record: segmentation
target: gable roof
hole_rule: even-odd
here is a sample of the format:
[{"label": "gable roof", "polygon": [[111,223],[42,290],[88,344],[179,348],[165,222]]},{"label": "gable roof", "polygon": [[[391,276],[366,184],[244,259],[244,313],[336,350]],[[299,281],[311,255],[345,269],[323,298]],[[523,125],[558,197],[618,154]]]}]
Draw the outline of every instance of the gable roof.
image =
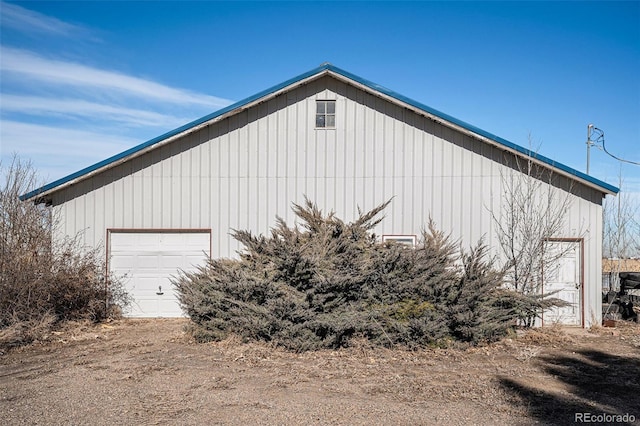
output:
[{"label": "gable roof", "polygon": [[45,196],[58,191],[166,144],[184,135],[240,112],[292,89],[324,76],[328,75],[407,108],[419,114],[424,115],[438,122],[517,155],[524,156],[558,173],[579,181],[606,194],[617,194],[620,189],[616,187],[495,135],[386,88],[341,69],[326,62],[320,66],[233,104],[138,145],[88,167],[20,196],[21,201],[34,199],[35,202],[42,202]]}]

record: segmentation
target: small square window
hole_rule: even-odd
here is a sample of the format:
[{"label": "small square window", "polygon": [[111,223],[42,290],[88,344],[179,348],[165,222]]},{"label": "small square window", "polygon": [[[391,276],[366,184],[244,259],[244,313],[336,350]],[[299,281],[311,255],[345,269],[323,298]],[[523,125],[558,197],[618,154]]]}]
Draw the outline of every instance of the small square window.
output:
[{"label": "small square window", "polygon": [[383,243],[390,241],[392,241],[412,247],[416,246],[417,239],[415,235],[383,235],[382,239]]},{"label": "small square window", "polygon": [[335,128],[335,100],[320,100],[316,102],[316,128]]}]

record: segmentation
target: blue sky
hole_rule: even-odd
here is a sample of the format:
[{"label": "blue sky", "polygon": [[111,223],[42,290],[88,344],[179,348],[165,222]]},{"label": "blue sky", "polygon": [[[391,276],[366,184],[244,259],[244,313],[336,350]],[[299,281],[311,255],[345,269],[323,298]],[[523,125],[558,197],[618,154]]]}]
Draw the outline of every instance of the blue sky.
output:
[{"label": "blue sky", "polygon": [[[3,163],[14,152],[32,161],[45,183],[64,176],[327,62],[518,144],[528,146],[530,137],[538,152],[579,170],[585,171],[587,124],[592,123],[604,131],[607,150],[619,157],[640,163],[640,2],[226,2],[47,2],[0,2],[0,150]],[[616,185],[621,171],[626,191],[640,194],[640,165],[622,164],[595,147],[591,151],[591,175]]]}]

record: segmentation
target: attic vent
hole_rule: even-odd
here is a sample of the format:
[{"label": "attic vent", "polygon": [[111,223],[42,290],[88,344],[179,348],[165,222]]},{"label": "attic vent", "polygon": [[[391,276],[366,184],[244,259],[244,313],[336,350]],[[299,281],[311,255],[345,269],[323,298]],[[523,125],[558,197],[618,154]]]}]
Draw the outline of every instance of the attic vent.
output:
[{"label": "attic vent", "polygon": [[398,243],[404,244],[413,248],[416,244],[417,238],[415,235],[383,235],[382,238],[383,243],[390,241],[394,241]]},{"label": "attic vent", "polygon": [[335,128],[335,100],[317,100],[316,103],[316,128]]}]

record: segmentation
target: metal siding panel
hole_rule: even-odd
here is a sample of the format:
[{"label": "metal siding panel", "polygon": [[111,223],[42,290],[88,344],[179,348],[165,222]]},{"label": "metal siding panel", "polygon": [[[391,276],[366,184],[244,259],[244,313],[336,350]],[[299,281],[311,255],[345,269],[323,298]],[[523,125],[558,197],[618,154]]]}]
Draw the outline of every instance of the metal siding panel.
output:
[{"label": "metal siding panel", "polygon": [[211,176],[211,143],[208,143],[208,128],[199,130],[196,135],[199,145],[200,175],[203,179],[203,181],[209,180]]},{"label": "metal siding panel", "polygon": [[191,207],[190,192],[190,186],[189,171],[190,163],[189,158],[191,151],[175,156],[175,164],[178,169],[178,173],[175,186],[176,192],[173,197],[172,203],[177,216],[173,218],[172,228],[192,228],[189,224],[189,208]]},{"label": "metal siding panel", "polygon": [[416,182],[415,178],[409,174],[408,174],[398,180],[402,188],[404,202],[403,203],[403,209],[401,210],[402,226],[402,233],[412,234],[416,233],[415,216],[414,199],[412,195],[414,191],[415,182]]},{"label": "metal siding panel", "polygon": [[284,172],[283,176],[295,176],[297,168],[298,154],[298,140],[297,136],[298,126],[298,118],[299,104],[297,101],[297,97],[294,93],[290,101],[292,103],[287,107],[286,114],[286,124],[283,129],[283,135],[286,142],[286,161],[284,165]]},{"label": "metal siding panel", "polygon": [[221,241],[224,239],[221,224],[220,211],[220,207],[222,204],[220,190],[220,177],[211,177],[211,187],[212,195],[209,200],[210,204],[210,222],[212,229],[213,238],[212,239],[212,257],[224,257],[228,255],[222,252],[221,247]]},{"label": "metal siding panel", "polygon": [[84,234],[83,238],[85,246],[93,246],[96,241],[95,236],[95,192],[93,190],[84,196],[85,200],[85,207],[83,213],[83,220],[85,228],[83,232]]},{"label": "metal siding panel", "polygon": [[218,152],[219,154],[217,163],[220,177],[227,178],[230,176],[230,145],[228,129],[229,126],[227,121],[219,123],[217,127],[219,127],[222,134],[216,139],[218,146]]},{"label": "metal siding panel", "polygon": [[267,182],[268,190],[270,194],[271,201],[269,204],[267,213],[268,229],[264,232],[268,232],[275,224],[275,220],[276,216],[282,217],[286,210],[290,204],[285,183],[287,179],[279,177],[270,177]]},{"label": "metal siding panel", "polygon": [[[589,265],[588,274],[585,270],[585,284],[594,289],[592,295],[592,299],[585,301],[585,309],[588,314],[585,318],[586,322],[585,327],[597,326],[602,324],[602,242],[603,211],[601,206],[591,203],[589,207],[591,212],[590,217],[590,222],[595,229],[591,234],[592,236],[589,240],[589,257],[585,257],[585,264]],[[592,317],[591,311],[595,312]]]},{"label": "metal siding panel", "polygon": [[302,198],[301,194],[297,192],[299,178],[295,177],[289,177],[286,182],[287,189],[290,199],[289,203],[284,210],[283,216],[289,225],[292,225],[293,221],[293,214],[291,208],[292,207],[291,203],[295,202],[298,203],[302,202]]},{"label": "metal siding panel", "polygon": [[129,205],[130,213],[130,220],[133,227],[143,227],[143,212],[141,208],[142,194],[142,180],[140,174],[133,174],[127,177],[125,184],[129,184],[131,197]]},{"label": "metal siding panel", "polygon": [[[452,217],[456,218],[456,224],[454,225],[457,230],[458,235],[468,238],[473,238],[470,228],[470,223],[472,219],[471,215],[466,214],[465,204],[471,199],[471,189],[467,184],[464,177],[465,173],[469,166],[465,161],[465,155],[466,151],[462,146],[464,143],[464,135],[457,133],[454,136],[454,163],[452,187],[454,192],[451,195],[453,212]],[[473,244],[469,240],[466,245]]]},{"label": "metal siding panel", "polygon": [[[267,104],[267,115],[265,119],[266,125],[266,138],[261,142],[261,146],[263,149],[262,154],[260,159],[264,162],[264,172],[263,177],[275,176],[277,172],[278,153],[277,149],[279,141],[277,135],[278,98],[270,100]],[[268,197],[264,200],[268,203]]]},{"label": "metal siding panel", "polygon": [[[268,134],[268,118],[262,118],[257,121],[256,154],[257,165],[256,169],[258,178],[266,176],[268,164],[267,148]],[[258,112],[260,117],[266,117],[268,113],[268,109],[266,104],[258,105]]]},{"label": "metal siding panel", "polygon": [[431,187],[429,192],[430,196],[429,203],[429,209],[432,215],[433,220],[440,226],[442,225],[442,211],[443,203],[441,199],[443,182],[443,141],[440,136],[441,132],[441,125],[434,125],[433,129],[433,133],[430,138],[431,140],[431,166],[432,172]]},{"label": "metal siding panel", "polygon": [[347,218],[357,218],[357,206],[356,181],[357,177],[346,177],[339,181],[342,186],[342,198],[341,205],[346,219]]},{"label": "metal siding panel", "polygon": [[480,212],[474,213],[469,207],[472,203],[475,194],[480,192],[481,184],[481,177],[474,179],[468,179],[473,173],[473,154],[471,145],[465,135],[460,134],[458,140],[460,144],[460,161],[458,173],[459,173],[459,188],[456,194],[459,200],[460,210],[459,215],[461,226],[460,224],[461,235],[467,235],[470,240],[467,245],[473,245],[477,239],[475,235],[475,228],[473,224]]},{"label": "metal siding panel", "polygon": [[266,180],[263,176],[255,180],[253,200],[253,205],[249,204],[252,209],[252,217],[250,223],[250,229],[254,229],[258,233],[262,233],[266,226],[267,222],[265,219],[267,212],[267,197],[268,199]]},{"label": "metal siding panel", "polygon": [[214,125],[202,130],[207,132],[207,137],[209,141],[207,144],[209,147],[209,153],[210,175],[212,180],[221,176],[220,164],[220,144],[218,138],[213,137],[213,129]]},{"label": "metal siding panel", "polygon": [[116,216],[119,226],[126,226],[125,224],[132,220],[132,216],[131,201],[133,196],[132,193],[132,189],[127,175],[126,175],[118,180],[118,184],[115,189],[116,200],[120,203],[116,207]]},{"label": "metal siding panel", "polygon": [[233,177],[238,176],[239,170],[237,166],[240,159],[239,146],[239,138],[237,126],[237,117],[235,116],[229,118],[229,130],[225,138],[226,143],[224,146],[226,149],[226,153],[228,165],[228,176]]},{"label": "metal siding panel", "polygon": [[469,206],[470,213],[477,212],[477,219],[474,223],[474,231],[479,234],[485,244],[491,245],[491,238],[492,226],[489,208],[491,208],[492,199],[491,186],[491,171],[489,165],[481,156],[481,152],[474,155],[473,164],[473,173],[469,179],[474,180],[477,175],[479,177],[479,181],[475,183],[475,187],[478,193],[473,193],[473,199]]},{"label": "metal siding panel", "polygon": [[421,118],[420,129],[418,136],[416,151],[414,158],[414,168],[416,171],[416,179],[418,180],[414,194],[416,207],[419,213],[417,217],[421,218],[418,222],[426,227],[426,218],[429,216],[428,205],[425,201],[430,198],[429,186],[426,184],[431,181],[427,179],[432,176],[431,162],[427,155],[428,151],[428,143],[429,139],[424,131],[425,120]]},{"label": "metal siding panel", "polygon": [[377,129],[377,113],[374,108],[375,106],[375,98],[365,94],[366,106],[366,110],[364,111],[362,124],[365,129],[363,133],[364,139],[360,140],[359,145],[356,150],[356,159],[360,161],[355,165],[354,170],[356,175],[364,177],[373,175],[376,169]]},{"label": "metal siding panel", "polygon": [[160,211],[161,215],[162,228],[171,228],[172,224],[171,220],[172,216],[171,212],[172,208],[172,187],[173,183],[171,165],[172,167],[171,157],[170,157],[162,161],[162,168],[161,170],[162,176],[161,180],[162,184],[158,191],[160,195],[161,207]]},{"label": "metal siding panel", "polygon": [[104,237],[105,223],[106,218],[104,213],[106,209],[105,197],[104,192],[104,188],[96,184],[95,196],[95,200],[94,211],[92,216],[94,225],[93,230],[94,236],[94,244],[91,246],[95,247],[102,241]]},{"label": "metal siding panel", "polygon": [[401,177],[405,175],[407,171],[405,164],[405,153],[407,152],[406,141],[406,124],[398,120],[394,121],[393,134],[393,158],[394,162],[393,169],[393,175],[396,177]]},{"label": "metal siding panel", "polygon": [[153,207],[153,188],[154,184],[153,173],[153,168],[150,167],[142,171],[142,186],[141,190],[142,192],[140,200],[141,204],[139,208],[142,216],[143,227],[154,227],[154,218],[156,214]]},{"label": "metal siding panel", "polygon": [[[306,172],[306,160],[307,138],[308,133],[306,130],[311,124],[307,112],[307,107],[311,101],[304,97],[297,103],[296,122],[296,128],[295,169],[295,177],[304,177]],[[307,88],[306,86],[298,90],[306,92]],[[297,187],[297,191],[302,191],[302,186]]]},{"label": "metal siding panel", "polygon": [[356,154],[356,149],[364,150],[364,143],[360,135],[355,134],[355,132],[349,132],[344,135],[344,139],[339,142],[339,154],[337,154],[339,163],[337,166],[337,172],[339,177],[346,178],[352,178],[356,173],[357,158],[360,158],[359,164],[363,164],[364,157],[362,153]]},{"label": "metal siding panel", "polygon": [[247,131],[249,135],[248,146],[248,177],[255,178],[259,175],[258,163],[260,159],[258,150],[260,137],[260,125],[259,116],[262,111],[259,106],[254,108],[253,108],[248,111],[249,123]]},{"label": "metal siding panel", "polygon": [[[212,217],[212,213],[210,208],[211,204],[211,179],[208,177],[204,177],[201,179],[200,194],[200,220],[196,227],[201,228],[206,228],[211,227]],[[215,236],[218,238],[220,236]]]},{"label": "metal siding panel", "polygon": [[286,130],[289,126],[289,111],[292,107],[290,106],[286,96],[281,96],[279,99],[278,106],[279,110],[277,116],[276,128],[275,135],[277,148],[276,153],[276,165],[274,177],[281,177],[286,176],[288,168],[288,164],[290,160],[289,155],[290,148]]},{"label": "metal siding panel", "polygon": [[217,179],[218,186],[219,204],[217,204],[215,209],[218,219],[218,224],[217,228],[219,231],[220,238],[217,239],[219,256],[227,257],[230,253],[229,238],[222,237],[224,231],[229,232],[230,228],[229,205],[228,200],[230,199],[229,188],[229,178],[221,177]]},{"label": "metal siding panel", "polygon": [[178,227],[175,225],[181,222],[182,208],[180,200],[183,189],[182,187],[181,166],[181,158],[174,155],[171,158],[171,181],[170,209],[171,217],[170,215],[169,227],[173,228]]},{"label": "metal siding panel", "polygon": [[242,187],[242,183],[245,179],[235,177],[221,181],[221,188],[219,212],[221,218],[220,229],[220,238],[227,239],[232,239],[228,234],[234,229],[240,230],[246,228],[242,226],[246,221],[244,215],[248,214],[247,209],[251,214],[256,208],[252,200],[246,200],[245,193],[241,192]]},{"label": "metal siding panel", "polygon": [[152,200],[151,204],[152,216],[151,227],[158,229],[163,227],[163,220],[164,216],[163,205],[163,200],[167,198],[164,193],[165,183],[165,179],[161,162],[159,158],[156,159],[152,157],[155,161],[159,161],[151,167],[151,190],[149,194]]},{"label": "metal siding panel", "polygon": [[441,125],[433,125],[433,132],[430,137],[431,141],[431,160],[432,178],[431,182],[429,206],[431,211],[433,212],[433,220],[441,224],[441,213],[440,213],[442,205],[440,198],[442,191],[442,180],[443,160],[442,156],[443,146],[443,142],[440,136],[441,132]]},{"label": "metal siding panel", "polygon": [[123,180],[119,179],[113,183],[113,212],[114,210],[113,225],[115,227],[124,227],[124,223],[125,207],[124,198],[125,196],[124,191]]},{"label": "metal siding panel", "polygon": [[[189,152],[187,164],[188,164],[184,178],[188,191],[185,192],[186,202],[183,207],[187,210],[185,216],[188,220],[188,224],[184,223],[182,227],[196,228],[200,228],[200,207],[201,199],[200,194],[201,190],[200,151],[199,147],[194,147]],[[191,136],[195,138],[196,134]]]},{"label": "metal siding panel", "polygon": [[[325,211],[333,209],[347,221],[355,218],[357,205],[365,211],[395,196],[386,218],[374,233],[419,233],[431,215],[440,229],[462,239],[466,247],[486,234],[488,244],[496,242],[489,208],[499,209],[501,198],[500,170],[508,170],[494,161],[502,161],[502,151],[447,129],[440,125],[342,83],[323,89],[320,79],[266,105],[251,108],[241,116],[203,129],[191,137],[150,153],[151,158],[134,162],[140,170],[134,173],[126,167],[114,172],[114,182],[92,178],[97,189],[85,195],[71,191],[64,192],[68,199],[61,208],[65,231],[71,233],[82,227],[92,227],[86,239],[95,242],[102,239],[105,227],[128,227],[135,225],[170,228],[193,227],[211,227],[213,232],[213,257],[234,256],[238,245],[228,234],[231,227],[265,233],[273,226],[276,213],[292,224],[291,202],[301,202],[304,193]],[[339,129],[335,130],[315,130],[315,98],[333,98],[337,100]],[[601,207],[580,199],[571,213],[570,229],[583,221],[591,223],[601,220]],[[591,283],[598,283],[598,261],[585,262],[585,280],[590,287],[585,293],[585,312],[597,311],[598,295]],[[585,260],[600,256],[599,229],[585,241]]]},{"label": "metal siding panel", "polygon": [[77,197],[78,192],[78,188],[74,186],[74,197],[75,195],[74,204],[74,228],[79,232],[84,232],[86,227],[84,218],[85,208],[85,201],[86,201],[85,197]]},{"label": "metal siding panel", "polygon": [[374,205],[375,201],[373,198],[376,193],[381,195],[381,191],[375,191],[375,193],[371,194],[366,191],[365,188],[370,187],[371,183],[376,181],[371,177],[359,177],[355,179],[355,190],[356,196],[354,197],[356,205],[363,211],[367,211],[371,205]]},{"label": "metal siding panel", "polygon": [[384,168],[383,167],[385,177],[394,177],[394,155],[395,157],[394,146],[395,142],[394,137],[394,120],[388,116],[393,110],[388,106],[385,107],[386,113],[381,116],[382,131],[380,143],[384,158],[383,160]]}]

